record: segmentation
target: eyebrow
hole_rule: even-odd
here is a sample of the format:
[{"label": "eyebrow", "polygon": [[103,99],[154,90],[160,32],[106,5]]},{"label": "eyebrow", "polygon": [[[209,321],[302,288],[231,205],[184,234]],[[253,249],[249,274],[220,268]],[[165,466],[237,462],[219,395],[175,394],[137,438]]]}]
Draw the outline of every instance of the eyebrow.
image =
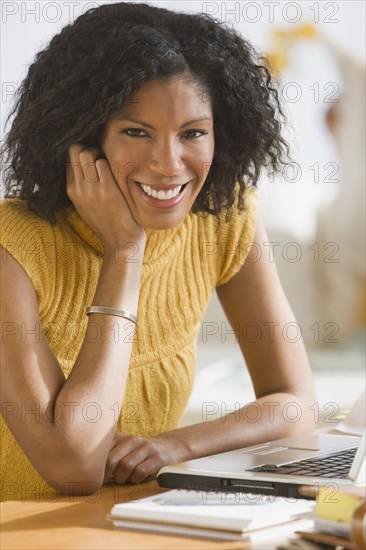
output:
[{"label": "eyebrow", "polygon": [[[121,116],[116,119],[120,121],[122,120],[126,120],[137,123],[153,130],[156,130],[156,128],[152,126],[152,125],[141,120],[131,115],[130,116],[124,115],[126,116]],[[189,121],[183,124],[180,128],[183,128],[193,123],[194,123],[207,120],[212,120],[212,117],[204,116],[197,118]]]}]

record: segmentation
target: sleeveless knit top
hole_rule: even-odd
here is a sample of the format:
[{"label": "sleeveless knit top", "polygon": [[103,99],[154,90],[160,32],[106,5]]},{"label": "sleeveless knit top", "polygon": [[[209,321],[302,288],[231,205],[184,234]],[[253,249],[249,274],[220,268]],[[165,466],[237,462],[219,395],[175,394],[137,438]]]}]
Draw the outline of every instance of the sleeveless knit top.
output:
[{"label": "sleeveless knit top", "polygon": [[[128,377],[117,429],[125,433],[150,437],[177,428],[192,390],[195,371],[196,342],[202,319],[212,293],[216,286],[224,284],[239,271],[250,248],[256,225],[257,193],[249,188],[245,194],[245,210],[241,212],[234,206],[232,219],[226,224],[223,211],[219,228],[215,216],[189,213],[183,221],[173,228],[164,230],[146,229],[147,240],[143,261],[138,309],[137,313],[139,321],[134,333],[123,335],[133,341]],[[37,295],[42,329],[66,377],[70,374],[84,339],[88,320],[84,309],[92,304],[102,263],[103,247],[99,238],[71,206],[56,214],[57,223],[53,225],[28,210],[26,202],[19,199],[0,200],[1,237],[0,243],[21,266],[30,279]],[[34,468],[0,416],[1,448],[1,500],[23,499],[26,494],[52,491]]]}]

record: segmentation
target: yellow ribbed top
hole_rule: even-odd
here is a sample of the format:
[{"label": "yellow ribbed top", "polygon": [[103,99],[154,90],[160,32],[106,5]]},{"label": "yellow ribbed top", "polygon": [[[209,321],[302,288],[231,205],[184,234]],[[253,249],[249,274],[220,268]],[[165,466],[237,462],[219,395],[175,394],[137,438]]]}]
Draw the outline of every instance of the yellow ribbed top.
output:
[{"label": "yellow ribbed top", "polygon": [[[196,341],[202,318],[215,287],[228,281],[241,268],[254,235],[258,193],[247,189],[245,197],[246,211],[240,213],[235,206],[231,222],[225,223],[223,211],[219,229],[214,216],[189,213],[183,221],[174,228],[163,230],[146,229],[147,239],[143,262],[138,310],[138,324],[134,335],[131,359],[118,430],[149,437],[177,428],[192,390],[195,370]],[[43,331],[66,377],[70,374],[84,339],[88,318],[85,313],[86,307],[92,304],[102,263],[102,243],[94,232],[80,217],[72,206],[57,215],[57,224],[53,225],[28,210],[25,202],[18,199],[6,199],[0,202],[1,236],[0,243],[19,263],[32,281],[39,302],[39,314]],[[1,460],[2,500],[19,499],[34,491],[40,493],[51,490],[33,467],[7,427],[2,415],[0,421],[2,447]]]}]

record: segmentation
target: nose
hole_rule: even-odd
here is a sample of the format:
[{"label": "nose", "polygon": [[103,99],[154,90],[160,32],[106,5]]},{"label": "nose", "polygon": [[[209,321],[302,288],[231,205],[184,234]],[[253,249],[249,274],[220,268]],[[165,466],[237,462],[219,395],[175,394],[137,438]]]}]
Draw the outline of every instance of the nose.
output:
[{"label": "nose", "polygon": [[149,163],[149,169],[155,173],[167,177],[174,177],[180,174],[184,169],[184,163],[182,159],[182,154],[181,145],[173,140],[165,140],[157,143],[152,153]]}]

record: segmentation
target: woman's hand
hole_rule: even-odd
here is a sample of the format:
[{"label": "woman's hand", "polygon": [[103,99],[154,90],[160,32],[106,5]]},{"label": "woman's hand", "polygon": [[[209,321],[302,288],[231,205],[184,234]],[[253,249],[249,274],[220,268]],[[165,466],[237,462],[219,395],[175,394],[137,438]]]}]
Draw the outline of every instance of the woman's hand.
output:
[{"label": "woman's hand", "polygon": [[69,148],[70,161],[67,166],[67,194],[81,217],[94,231],[100,238],[105,248],[112,248],[118,243],[125,243],[130,241],[140,243],[146,241],[145,229],[136,222],[125,198],[113,175],[107,160],[101,157],[101,152],[95,148],[87,148],[78,142]]},{"label": "woman's hand", "polygon": [[165,465],[179,462],[184,459],[183,448],[176,439],[169,437],[164,433],[152,438],[130,435],[124,435],[117,432],[114,437],[113,444],[107,462],[105,472],[104,483],[114,482],[118,484],[131,483],[139,483],[149,478],[155,478],[160,468]]}]

